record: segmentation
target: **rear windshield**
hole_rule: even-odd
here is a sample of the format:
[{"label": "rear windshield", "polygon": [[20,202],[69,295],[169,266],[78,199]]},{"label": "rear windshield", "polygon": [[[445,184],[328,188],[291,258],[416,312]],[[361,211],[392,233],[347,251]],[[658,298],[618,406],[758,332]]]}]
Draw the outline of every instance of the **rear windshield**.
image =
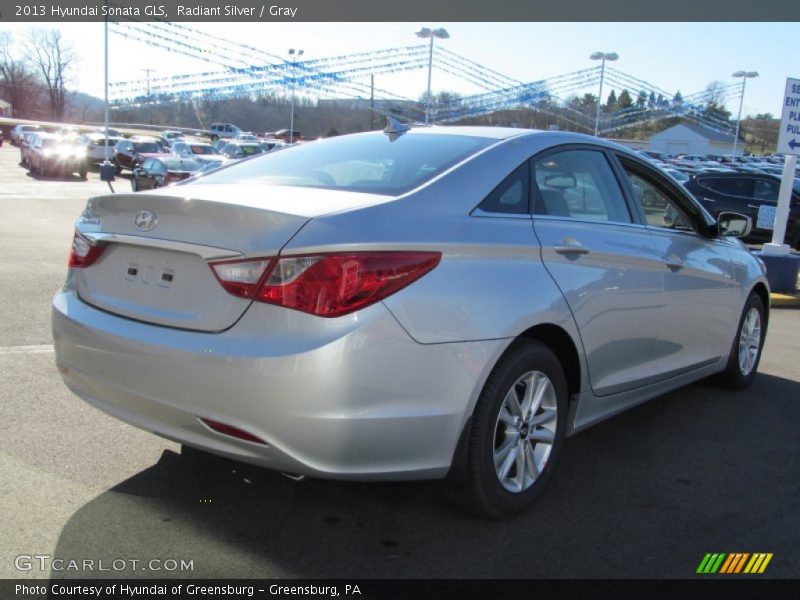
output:
[{"label": "rear windshield", "polygon": [[399,195],[422,184],[455,164],[497,141],[490,138],[436,134],[414,135],[400,135],[392,141],[387,135],[357,135],[337,137],[294,146],[252,160],[244,161],[202,178],[203,183],[230,183],[235,182],[298,186],[355,191],[392,195]]},{"label": "rear windshield", "polygon": [[191,153],[196,154],[208,154],[215,155],[220,153],[212,146],[206,145],[191,145],[190,147]]},{"label": "rear windshield", "polygon": [[163,147],[158,143],[143,142],[139,142],[134,144],[134,151],[141,153],[159,153],[163,151]]},{"label": "rear windshield", "polygon": [[174,171],[195,171],[199,169],[201,165],[194,160],[177,158],[167,158],[162,160],[169,170]]}]

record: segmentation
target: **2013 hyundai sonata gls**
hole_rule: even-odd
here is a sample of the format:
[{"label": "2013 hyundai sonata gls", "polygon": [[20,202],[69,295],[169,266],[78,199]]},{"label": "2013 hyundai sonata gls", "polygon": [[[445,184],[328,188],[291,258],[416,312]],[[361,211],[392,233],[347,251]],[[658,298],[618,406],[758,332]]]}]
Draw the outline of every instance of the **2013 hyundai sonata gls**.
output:
[{"label": "2013 hyundai sonata gls", "polygon": [[747,234],[749,219],[726,212],[715,222],[678,184],[621,146],[577,134],[494,128],[402,129],[346,136],[296,146],[236,164],[174,187],[146,193],[109,195],[91,199],[77,222],[66,284],[54,299],[52,323],[58,367],[67,386],[85,401],[127,422],[191,447],[290,473],[351,480],[447,479],[451,494],[476,512],[500,518],[529,506],[549,479],[565,436],[646,400],[714,373],[733,388],[748,385],[756,373],[767,324],[769,293],[762,264],[734,237]]}]

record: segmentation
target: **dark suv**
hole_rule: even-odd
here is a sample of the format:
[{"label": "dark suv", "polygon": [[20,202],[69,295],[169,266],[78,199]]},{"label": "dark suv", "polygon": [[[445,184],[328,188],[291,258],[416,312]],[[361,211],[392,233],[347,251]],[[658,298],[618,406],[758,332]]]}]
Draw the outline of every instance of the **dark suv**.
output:
[{"label": "dark suv", "polygon": [[[743,241],[750,243],[762,243],[772,241],[772,229],[758,227],[758,213],[762,204],[776,208],[781,177],[775,175],[743,173],[708,173],[694,175],[691,179],[683,184],[715,218],[721,212],[736,212],[750,216],[753,222],[753,231]],[[800,179],[795,178],[790,205],[790,213],[786,228],[785,243],[796,249],[800,249]]]},{"label": "dark suv", "polygon": [[137,139],[121,140],[117,142],[114,152],[114,160],[118,174],[124,169],[132,170],[139,167],[147,158],[167,155],[161,142],[155,139]]}]

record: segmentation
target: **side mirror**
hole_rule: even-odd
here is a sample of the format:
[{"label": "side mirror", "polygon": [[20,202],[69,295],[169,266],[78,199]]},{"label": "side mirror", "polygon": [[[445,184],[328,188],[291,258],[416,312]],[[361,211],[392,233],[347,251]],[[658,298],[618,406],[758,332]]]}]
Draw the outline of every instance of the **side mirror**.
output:
[{"label": "side mirror", "polygon": [[752,231],[752,221],[750,217],[741,214],[729,212],[723,212],[718,215],[717,222],[717,231],[720,236],[725,237],[745,237]]}]

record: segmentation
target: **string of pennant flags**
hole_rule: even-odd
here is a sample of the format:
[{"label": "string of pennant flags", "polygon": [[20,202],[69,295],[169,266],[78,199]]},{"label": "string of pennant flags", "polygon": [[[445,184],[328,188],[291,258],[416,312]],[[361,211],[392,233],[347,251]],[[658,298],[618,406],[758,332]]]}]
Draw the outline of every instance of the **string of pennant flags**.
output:
[{"label": "string of pennant flags", "polygon": [[[286,95],[292,91],[316,98],[360,99],[371,98],[378,108],[389,108],[392,102],[402,103],[407,114],[424,110],[414,100],[371,85],[370,77],[391,75],[406,71],[427,69],[430,49],[426,43],[306,60],[289,60],[261,49],[219,38],[214,39],[183,24],[160,22],[144,24],[123,20],[110,23],[112,32],[118,36],[210,64],[211,69],[193,73],[114,82],[108,85],[112,106],[119,108],[199,98],[210,99],[267,94]],[[595,107],[581,103],[580,92],[592,93],[599,83],[602,67],[595,66],[532,82],[522,82],[437,45],[433,50],[432,67],[464,81],[481,90],[475,94],[432,99],[433,122],[447,123],[504,110],[528,108],[552,114],[583,129],[593,131]],[[627,89],[635,99],[630,107],[602,114],[600,134],[652,120],[679,116],[718,132],[732,134],[732,124],[707,110],[709,101],[724,101],[741,93],[743,83],[739,82],[693,93],[680,98],[645,80],[606,65],[604,76],[609,89]]]}]

